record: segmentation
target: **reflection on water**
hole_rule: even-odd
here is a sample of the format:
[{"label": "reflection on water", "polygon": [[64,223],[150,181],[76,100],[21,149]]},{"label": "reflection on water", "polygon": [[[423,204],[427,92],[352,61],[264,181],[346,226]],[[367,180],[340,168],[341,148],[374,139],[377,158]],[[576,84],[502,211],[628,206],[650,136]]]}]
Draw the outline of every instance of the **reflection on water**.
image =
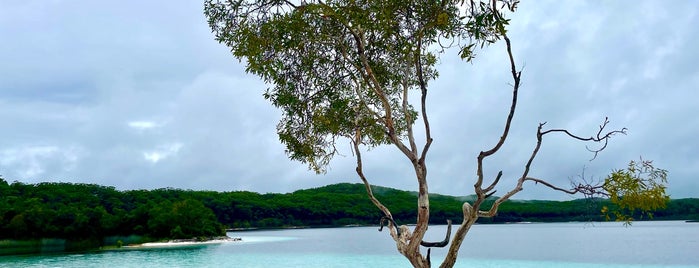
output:
[{"label": "reflection on water", "polygon": [[[619,267],[699,267],[699,225],[681,222],[638,222],[628,229],[617,223],[580,223],[481,225],[474,226],[463,244],[456,267]],[[0,267],[168,267],[409,267],[409,263],[396,251],[395,245],[386,232],[380,234],[374,226],[351,228],[283,230],[271,231],[250,231],[228,234],[233,237],[240,237],[243,241],[174,249],[126,250],[93,253],[0,257]],[[430,226],[426,240],[438,240],[443,238],[446,226]],[[435,263],[444,256],[446,249],[432,249],[432,259]]]}]

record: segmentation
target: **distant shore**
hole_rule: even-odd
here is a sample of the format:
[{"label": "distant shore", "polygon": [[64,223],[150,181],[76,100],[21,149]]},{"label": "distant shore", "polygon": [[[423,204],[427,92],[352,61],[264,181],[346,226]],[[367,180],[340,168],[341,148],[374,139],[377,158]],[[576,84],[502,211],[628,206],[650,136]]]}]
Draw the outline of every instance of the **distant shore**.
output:
[{"label": "distant shore", "polygon": [[122,248],[130,249],[135,248],[142,248],[165,247],[190,246],[195,245],[220,244],[222,243],[237,242],[242,241],[242,238],[236,237],[230,237],[227,236],[223,237],[217,237],[210,239],[203,240],[195,239],[177,239],[171,240],[164,242],[150,242],[139,244],[132,244],[121,247]]}]

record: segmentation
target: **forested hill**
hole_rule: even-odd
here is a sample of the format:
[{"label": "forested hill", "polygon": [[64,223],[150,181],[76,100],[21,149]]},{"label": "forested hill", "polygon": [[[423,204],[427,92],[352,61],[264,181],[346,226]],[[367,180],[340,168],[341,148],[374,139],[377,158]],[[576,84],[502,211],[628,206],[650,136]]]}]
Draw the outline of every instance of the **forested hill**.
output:
[{"label": "forested hill", "polygon": [[[114,187],[89,184],[53,183],[25,184],[20,182],[8,183],[0,177],[0,239],[62,238],[67,239],[91,239],[112,236],[135,235],[153,238],[190,238],[196,236],[215,236],[223,233],[224,228],[309,226],[377,225],[382,214],[368,199],[363,185],[345,183],[281,194],[275,193],[262,194],[243,191],[229,192],[199,191],[170,189],[116,191]],[[601,220],[599,214],[602,205],[608,205],[606,200],[575,200],[571,201],[510,201],[503,204],[497,217],[482,222],[551,221],[580,221]],[[415,221],[416,193],[381,187],[374,187],[374,194],[390,208],[397,222],[408,224]],[[444,224],[448,218],[460,223],[461,205],[468,197],[457,197],[432,194],[430,198],[431,208],[431,223]],[[666,209],[655,212],[655,219],[699,219],[699,199],[680,199],[671,201]]]}]

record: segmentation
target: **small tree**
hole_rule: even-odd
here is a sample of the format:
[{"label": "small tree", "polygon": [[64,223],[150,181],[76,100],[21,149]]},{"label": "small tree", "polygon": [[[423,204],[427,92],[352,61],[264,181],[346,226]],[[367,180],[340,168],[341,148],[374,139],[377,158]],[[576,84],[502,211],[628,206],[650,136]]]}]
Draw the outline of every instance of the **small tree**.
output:
[{"label": "small tree", "polygon": [[[591,150],[595,155],[606,147],[608,140],[615,134],[625,133],[625,129],[606,131],[609,122],[605,119],[595,134],[589,137],[578,136],[564,129],[544,129],[545,123],[539,124],[536,133],[536,143],[521,174],[517,176],[511,190],[495,200],[489,208],[482,207],[484,200],[492,195],[502,176],[502,171],[491,179],[483,171],[484,160],[499,151],[506,140],[516,108],[521,75],[516,66],[506,28],[509,22],[503,11],[514,12],[519,0],[467,1],[352,0],[303,1],[267,0],[206,0],[204,11],[216,40],[230,47],[235,58],[247,60],[247,72],[260,76],[270,87],[263,96],[284,112],[277,126],[279,137],[291,159],[301,161],[317,172],[323,172],[337,151],[335,143],[344,137],[352,143],[357,164],[356,172],[366,187],[367,195],[383,214],[382,223],[386,223],[399,251],[416,267],[431,267],[430,250],[424,256],[420,247],[450,247],[441,267],[453,267],[464,236],[479,217],[496,216],[499,205],[521,191],[526,181],[532,181],[560,191],[595,195],[608,190],[600,184],[579,183],[569,189],[559,188],[541,179],[529,176],[530,167],[539,150],[545,135],[559,133],[581,141],[601,143],[599,149]],[[437,77],[436,65],[438,57],[449,48],[457,48],[462,59],[472,61],[475,49],[500,40],[505,40],[509,73],[512,77],[512,100],[502,134],[494,146],[478,154],[474,188],[477,198],[473,203],[463,203],[463,221],[451,239],[451,224],[446,239],[440,242],[423,242],[430,218],[426,158],[433,141],[426,106],[429,82]],[[374,196],[367,178],[363,172],[362,149],[387,144],[395,146],[412,165],[418,185],[417,216],[415,227],[397,226],[389,208]],[[410,102],[410,94],[420,94],[417,107]],[[415,131],[425,136],[421,142],[416,139]]]}]

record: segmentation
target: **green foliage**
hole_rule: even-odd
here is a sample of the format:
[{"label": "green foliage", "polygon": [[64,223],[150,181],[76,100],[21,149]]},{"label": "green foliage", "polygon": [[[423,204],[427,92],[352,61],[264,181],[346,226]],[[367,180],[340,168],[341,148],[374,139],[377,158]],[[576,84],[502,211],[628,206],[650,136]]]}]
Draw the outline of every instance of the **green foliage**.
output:
[{"label": "green foliage", "polygon": [[[154,238],[167,237],[177,224],[182,225],[180,234],[190,237],[207,236],[218,236],[225,233],[212,210],[198,200],[186,198],[191,191],[160,189],[149,191],[142,190],[121,192],[109,187],[90,184],[52,183],[26,184],[18,182],[6,184],[3,179],[0,183],[0,189],[4,194],[0,196],[0,239],[22,239],[55,238],[65,239],[74,244],[93,244],[105,237],[123,235],[138,235]],[[163,225],[167,225],[171,229],[166,229]]]},{"label": "green foliage", "polygon": [[670,196],[665,193],[667,181],[667,171],[653,166],[651,161],[641,159],[639,162],[631,161],[626,169],[616,170],[606,178],[603,186],[605,191],[609,194],[611,202],[619,208],[615,210],[611,210],[607,207],[603,207],[602,212],[608,220],[611,212],[617,221],[623,221],[627,224],[634,220],[633,215],[638,212],[641,217],[653,217],[652,212],[661,208],[665,208]]},{"label": "green foliage", "polygon": [[[73,245],[98,245],[97,240],[109,244],[146,242],[153,239],[205,237],[223,235],[222,227],[237,228],[275,228],[289,226],[315,226],[376,225],[382,214],[368,199],[363,185],[345,183],[281,194],[271,193],[194,191],[171,189],[117,191],[112,187],[83,184],[57,183],[23,184],[16,181],[6,189],[8,194],[0,197],[0,239],[31,239],[54,238],[65,239]],[[597,199],[583,199],[568,201],[508,201],[502,204],[497,218],[480,218],[479,223],[575,221],[599,221],[604,219],[599,213],[600,207],[608,207],[611,211],[619,208],[609,200]],[[418,193],[374,186],[372,190],[377,197],[387,200],[386,204],[394,213],[395,220],[400,223],[412,223],[417,215],[414,209]],[[458,220],[463,216],[459,205],[474,197],[460,197],[432,194],[430,200],[432,213],[429,223],[444,224],[447,219]],[[653,219],[672,220],[699,220],[699,199],[680,199],[670,201],[665,209],[658,208],[653,214]],[[492,199],[483,205],[488,206],[492,205]]]},{"label": "green foliage", "polygon": [[223,226],[217,221],[215,216],[211,209],[206,208],[203,203],[197,200],[189,199],[172,203],[168,200],[163,202],[151,210],[148,225],[152,235],[157,238],[172,238],[176,239],[187,238],[191,238],[200,236],[209,237],[223,235]]},{"label": "green foliage", "polygon": [[[230,47],[233,55],[247,64],[246,71],[258,76],[271,86],[263,95],[282,111],[283,115],[277,127],[279,137],[291,159],[306,163],[317,172],[323,172],[331,159],[336,154],[335,143],[338,138],[353,138],[359,134],[361,143],[372,147],[393,142],[392,137],[403,137],[418,116],[412,105],[408,104],[408,91],[417,89],[426,92],[428,82],[438,76],[435,67],[439,54],[449,47],[459,46],[462,58],[472,60],[474,45],[483,46],[501,38],[509,21],[484,3],[475,6],[453,1],[361,0],[303,1],[297,4],[286,1],[207,0],[203,10],[218,41]],[[503,1],[512,12],[518,1]]]}]

